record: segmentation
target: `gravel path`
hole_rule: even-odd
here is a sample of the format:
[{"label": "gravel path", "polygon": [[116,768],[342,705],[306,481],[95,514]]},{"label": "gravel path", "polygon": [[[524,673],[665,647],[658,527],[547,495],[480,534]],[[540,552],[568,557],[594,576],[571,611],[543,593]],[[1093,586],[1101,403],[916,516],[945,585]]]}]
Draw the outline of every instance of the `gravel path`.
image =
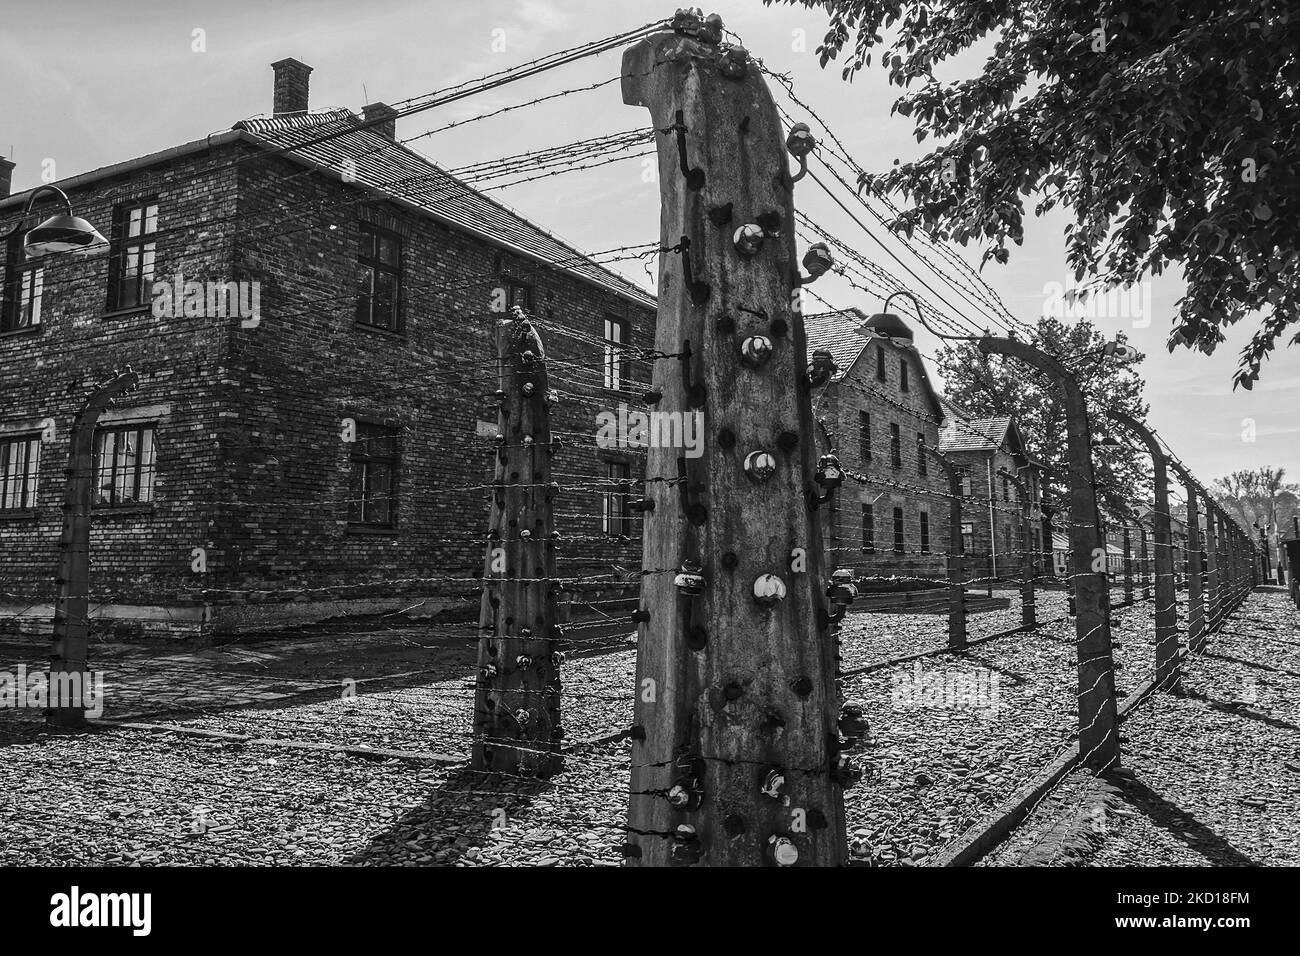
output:
[{"label": "gravel path", "polygon": [[1202,866],[1295,865],[1300,861],[1300,675],[1261,669],[1261,664],[1299,671],[1300,615],[1283,593],[1256,592],[1210,643],[1207,654],[1191,658],[1184,677],[1184,696],[1154,695],[1123,724],[1121,739],[1123,771],[1104,780],[1080,770],[1070,775],[982,865]]},{"label": "gravel path", "polygon": [[[29,724],[7,732],[3,753],[12,782],[0,804],[0,863],[551,865],[617,865],[626,809],[629,747],[624,741],[570,755],[561,774],[546,782],[489,777],[452,765],[122,730],[75,736],[52,736]],[[1073,742],[1075,664],[1073,622],[1065,621],[1032,632],[1008,635],[961,653],[945,653],[846,679],[846,696],[863,703],[873,734],[857,758],[868,776],[846,796],[854,859],[876,865],[922,866]],[[175,726],[314,743],[466,755],[472,672],[461,662],[446,660],[429,675],[363,689],[359,696],[231,710],[173,721]],[[1276,722],[1297,720],[1291,677],[1208,656],[1187,683],[1217,701],[1252,693],[1269,720],[1248,719],[1192,696],[1138,712],[1126,728],[1126,752],[1136,768],[1145,740],[1152,755],[1178,736],[1197,741],[1197,760],[1183,770],[1220,780],[1231,797],[1292,798],[1282,766],[1296,743]],[[623,730],[630,723],[635,651],[630,648],[571,658],[565,666],[565,722],[570,742]],[[869,662],[942,645],[941,617],[856,614],[845,625],[843,653]],[[1134,689],[1152,670],[1150,602],[1115,611],[1117,681],[1122,693]],[[1266,613],[1251,603],[1210,651],[1237,658],[1249,618]],[[1262,861],[1300,860],[1300,854],[1279,834],[1274,857],[1253,844],[1240,852]],[[1237,807],[1264,820],[1274,813],[1292,830],[1294,805],[1268,801],[1263,808]],[[1047,830],[1060,825],[1048,812],[1069,804],[1048,800],[1039,813]],[[1198,740],[1210,731],[1224,736],[1224,746],[1202,748]],[[1197,725],[1181,707],[1228,723],[1218,731],[1207,718]],[[1266,620],[1294,639],[1295,621]],[[1089,807],[1108,798],[1088,792],[1082,799]]]}]

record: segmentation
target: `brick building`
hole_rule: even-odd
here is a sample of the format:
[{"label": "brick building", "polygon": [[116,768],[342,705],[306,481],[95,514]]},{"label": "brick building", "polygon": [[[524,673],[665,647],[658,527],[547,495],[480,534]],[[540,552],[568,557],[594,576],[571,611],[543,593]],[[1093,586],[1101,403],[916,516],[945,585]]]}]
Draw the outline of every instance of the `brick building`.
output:
[{"label": "brick building", "polygon": [[[1027,454],[1019,427],[1011,416],[976,417],[945,400],[946,419],[938,446],[962,472],[964,548],[968,556],[968,576],[970,580],[1019,578],[1025,547],[1032,549],[1036,573],[1044,568],[1043,516],[1041,510],[1041,464]],[[1015,483],[1001,473],[1005,470],[1023,481],[1030,496],[1030,534],[1027,542],[1023,533],[1022,497]]]},{"label": "brick building", "polygon": [[[97,225],[111,243],[83,255],[25,261],[19,235],[6,251],[0,353],[0,474],[0,618],[49,622],[70,424],[94,383],[131,364],[141,385],[102,416],[96,438],[96,500],[92,536],[92,595],[99,617],[179,634],[409,606],[440,608],[470,598],[481,562],[496,410],[495,310],[517,305],[534,317],[546,345],[558,401],[552,430],[567,441],[554,462],[563,484],[556,525],[583,546],[562,554],[562,575],[640,564],[640,545],[625,493],[608,482],[639,477],[636,452],[595,448],[595,410],[639,397],[649,372],[622,349],[653,344],[654,300],[637,287],[395,141],[396,112],[383,104],[313,113],[308,107],[308,67],[292,58],[274,64],[274,116],[239,122],[226,132],[62,181],[77,214]],[[12,163],[0,167],[0,233],[13,228],[26,195],[8,196]]]},{"label": "brick building", "polygon": [[918,443],[937,449],[943,409],[905,323],[867,335],[857,332],[869,322],[861,310],[849,310],[806,316],[809,355],[821,348],[833,354],[838,370],[826,387],[814,393],[814,418],[818,420],[819,452],[832,449],[850,475],[823,516],[823,533],[829,568],[851,567],[860,575],[889,575],[939,578],[945,573],[948,535],[948,483],[937,463],[918,453]]}]

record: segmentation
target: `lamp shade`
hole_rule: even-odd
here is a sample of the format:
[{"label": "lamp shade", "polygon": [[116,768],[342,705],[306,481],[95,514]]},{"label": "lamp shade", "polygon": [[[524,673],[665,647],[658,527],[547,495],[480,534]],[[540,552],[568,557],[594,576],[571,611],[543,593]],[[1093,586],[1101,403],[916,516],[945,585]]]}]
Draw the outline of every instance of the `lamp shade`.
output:
[{"label": "lamp shade", "polygon": [[24,240],[24,249],[28,256],[35,257],[85,250],[108,242],[86,219],[66,214],[59,214],[49,218],[28,232]]},{"label": "lamp shade", "polygon": [[889,338],[898,338],[912,341],[914,337],[912,330],[901,317],[893,313],[882,312],[874,314],[857,329],[858,333],[864,335],[877,335]]}]

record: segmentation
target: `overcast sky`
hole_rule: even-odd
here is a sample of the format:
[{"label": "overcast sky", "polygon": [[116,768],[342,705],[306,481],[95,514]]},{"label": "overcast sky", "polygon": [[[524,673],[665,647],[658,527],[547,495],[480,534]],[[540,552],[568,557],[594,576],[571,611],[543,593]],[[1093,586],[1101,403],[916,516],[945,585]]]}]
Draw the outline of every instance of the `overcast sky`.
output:
[{"label": "overcast sky", "polygon": [[[271,109],[272,61],[293,56],[312,66],[311,107],[323,108],[399,101],[672,14],[677,4],[622,0],[422,0],[245,0],[152,2],[67,0],[56,4],[8,4],[0,45],[0,152],[16,161],[14,190],[39,185],[43,161],[53,159],[58,179],[192,140]],[[1280,350],[1253,392],[1232,391],[1231,374],[1250,329],[1242,326],[1213,357],[1164,347],[1181,282],[1167,275],[1150,286],[1151,322],[1144,328],[1123,317],[1099,321],[1109,334],[1121,329],[1148,357],[1143,364],[1152,425],[1202,480],[1261,465],[1283,466],[1300,481],[1300,347]],[[896,92],[874,68],[847,85],[835,67],[821,71],[814,50],[825,29],[825,16],[794,7],[764,7],[759,0],[726,0],[710,6],[771,69],[790,73],[799,94],[833,126],[860,164],[873,172],[920,154],[907,119],[888,116]],[[631,160],[491,193],[584,251],[654,241],[658,235],[658,185],[642,181],[641,160]],[[646,111],[622,105],[617,83],[413,142],[412,146],[447,167],[649,125]],[[1047,284],[1069,282],[1063,251],[1063,216],[1056,214],[1027,225],[1025,243],[1006,266],[989,265],[983,274],[1014,313],[1031,322],[1043,311]],[[616,75],[620,54],[613,52],[398,122],[402,139],[457,119]],[[799,207],[870,258],[879,248],[806,181],[795,192]],[[833,305],[875,311],[880,302],[831,278],[816,287]],[[917,340],[923,353],[933,354],[935,342],[923,334]],[[196,30],[201,30],[206,52],[194,52]],[[978,251],[968,247],[965,258],[978,264]]]}]

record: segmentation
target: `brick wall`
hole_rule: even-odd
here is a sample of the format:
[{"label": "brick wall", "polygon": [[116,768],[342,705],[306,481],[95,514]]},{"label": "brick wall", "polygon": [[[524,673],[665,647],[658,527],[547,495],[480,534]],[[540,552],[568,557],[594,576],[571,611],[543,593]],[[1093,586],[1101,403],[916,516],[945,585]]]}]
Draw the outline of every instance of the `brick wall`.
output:
[{"label": "brick wall", "polygon": [[[176,591],[196,579],[189,569],[191,549],[212,540],[216,488],[218,400],[225,340],[222,320],[183,316],[156,318],[148,310],[108,313],[108,251],[103,249],[88,256],[58,256],[45,259],[41,325],[0,336],[0,429],[9,435],[40,430],[41,420],[53,420],[53,437],[41,445],[37,506],[31,511],[0,511],[0,586],[7,604],[47,601],[52,598],[71,423],[95,384],[129,363],[140,375],[139,389],[120,398],[107,417],[148,420],[157,425],[156,499],[150,506],[94,512],[91,565],[93,600],[126,603],[174,602]],[[226,164],[231,151],[219,149],[72,192],[74,210],[108,235],[115,205],[153,195],[160,209],[155,278],[170,279],[178,270],[194,280],[227,279],[238,177]],[[3,225],[11,229],[17,211],[6,211]]]},{"label": "brick wall", "polygon": [[[938,446],[939,423],[923,382],[919,356],[913,348],[880,342],[885,354],[883,381],[878,370],[878,340],[872,340],[844,376],[814,397],[814,415],[826,425],[818,428],[820,447],[834,446],[844,469],[866,475],[867,482],[847,480],[822,522],[830,567],[849,566],[859,574],[940,577],[945,573],[948,532],[948,485],[937,462],[927,460],[925,476],[918,469],[917,436],[921,433],[930,449]],[[872,504],[875,527],[875,552],[863,551],[863,504]],[[904,542],[902,553],[894,550],[894,508],[903,510]],[[901,465],[895,468],[891,455],[891,424],[899,425]],[[860,414],[870,414],[870,454],[862,443]],[[921,512],[929,516],[929,553],[922,553]],[[907,389],[902,388],[901,362],[908,364]]]},{"label": "brick wall", "polygon": [[[597,409],[637,403],[644,386],[613,394],[601,386],[605,315],[629,319],[633,346],[653,343],[653,310],[390,204],[379,202],[281,158],[252,158],[252,147],[235,144],[96,184],[72,195],[75,210],[108,234],[114,204],[156,194],[160,220],[155,278],[258,282],[261,322],[251,328],[232,318],[156,318],[148,311],[106,315],[108,254],[47,262],[41,327],[0,337],[0,428],[11,434],[39,431],[44,418],[55,420],[55,437],[42,445],[37,509],[0,515],[0,586],[8,602],[52,600],[69,427],[91,384],[128,363],[140,373],[140,389],[120,401],[114,415],[143,416],[157,424],[157,487],[151,507],[94,514],[91,589],[97,601],[163,605],[281,600],[287,588],[305,589],[295,600],[323,600],[365,594],[471,593],[481,567],[492,444],[477,423],[496,421],[496,406],[482,397],[496,388],[493,292],[505,276],[533,283],[535,311],[559,395],[552,428],[566,442],[556,455],[562,575],[609,574],[612,566],[640,567],[640,540],[605,538],[599,520],[604,459],[626,460],[641,478],[644,456],[595,448]],[[396,525],[390,530],[359,529],[346,520],[351,447],[339,435],[344,417],[398,428],[401,452]],[[404,336],[363,327],[355,322],[358,243],[363,218],[403,236]],[[207,549],[207,573],[189,569],[193,547]],[[648,382],[649,368],[639,362],[632,377]]]}]

